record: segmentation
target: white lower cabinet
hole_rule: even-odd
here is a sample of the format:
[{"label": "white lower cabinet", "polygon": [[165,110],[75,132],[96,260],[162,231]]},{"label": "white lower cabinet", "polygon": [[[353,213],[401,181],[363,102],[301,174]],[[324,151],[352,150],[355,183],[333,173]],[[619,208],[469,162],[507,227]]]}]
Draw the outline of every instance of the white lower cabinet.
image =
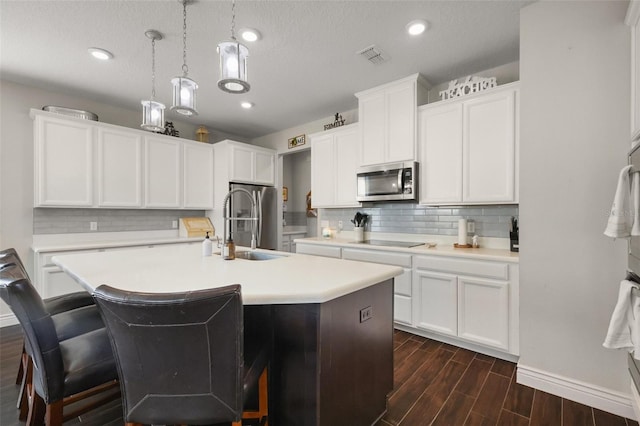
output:
[{"label": "white lower cabinet", "polygon": [[297,252],[338,258],[401,266],[405,271],[394,279],[394,320],[398,328],[437,339],[441,336],[444,341],[480,350],[487,347],[488,353],[498,356],[502,354],[518,355],[519,351],[519,275],[517,263],[463,258],[455,256],[429,255],[374,249],[355,249],[327,244],[307,244],[300,242],[297,246]]},{"label": "white lower cabinet", "polygon": [[412,312],[411,299],[412,291],[411,278],[412,272],[411,268],[412,262],[412,256],[408,254],[379,251],[343,248],[342,251],[342,258],[348,260],[352,260],[383,264],[398,266],[403,268],[404,272],[400,275],[394,278],[394,321],[410,325],[412,321]]},{"label": "white lower cabinet", "polygon": [[454,275],[438,273],[422,270],[417,270],[414,274],[414,282],[415,296],[414,300],[415,312],[415,327],[457,337],[457,277]]},{"label": "white lower cabinet", "polygon": [[[32,282],[42,298],[48,298],[83,290],[83,288],[70,276],[54,263],[51,259],[55,256],[73,254],[133,249],[145,247],[152,248],[159,244],[147,244],[115,246],[111,246],[107,248],[97,247],[89,248],[82,250],[39,251],[34,254],[34,272],[35,280]],[[175,243],[171,242],[164,242],[161,244],[200,244],[199,241],[190,242],[176,241]]]},{"label": "white lower cabinet", "polygon": [[306,254],[341,259],[341,249],[340,247],[320,245],[304,244],[298,243],[296,247],[296,253],[301,254]]},{"label": "white lower cabinet", "polygon": [[294,234],[284,234],[282,237],[282,244],[281,251],[295,253],[296,251],[296,245],[295,239],[305,238],[306,233],[296,233]]},{"label": "white lower cabinet", "polygon": [[97,250],[75,250],[73,251],[47,252],[43,253],[36,253],[34,266],[35,278],[34,284],[42,298],[47,298],[84,290],[72,277],[67,274],[60,268],[52,262],[52,258],[57,255],[95,252]]},{"label": "white lower cabinet", "polygon": [[516,285],[517,277],[509,277],[510,266],[506,263],[500,262],[420,256],[414,258],[414,298],[415,326],[421,329],[459,338],[475,343],[512,353],[517,353],[517,338],[511,339],[511,329],[517,326],[517,319],[512,317],[511,305],[518,302],[516,298],[510,298],[510,286]]},{"label": "white lower cabinet", "polygon": [[506,350],[509,350],[509,290],[509,286],[507,282],[476,278],[464,277],[458,277],[458,336],[478,343]]}]

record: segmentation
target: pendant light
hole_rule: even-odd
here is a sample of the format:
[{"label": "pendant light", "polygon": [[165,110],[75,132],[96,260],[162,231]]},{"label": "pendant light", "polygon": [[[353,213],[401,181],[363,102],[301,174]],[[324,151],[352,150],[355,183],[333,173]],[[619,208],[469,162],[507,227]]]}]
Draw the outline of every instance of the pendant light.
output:
[{"label": "pendant light", "polygon": [[140,127],[146,130],[156,132],[164,131],[164,113],[165,105],[155,101],[155,42],[163,38],[162,34],[155,30],[147,30],[144,35],[152,40],[152,91],[150,100],[145,100],[141,101],[143,108],[143,121]]},{"label": "pendant light", "polygon": [[187,116],[198,115],[196,108],[196,93],[198,86],[196,82],[188,77],[188,69],[186,57],[187,55],[187,47],[186,43],[187,37],[187,2],[190,0],[179,0],[183,6],[183,63],[182,67],[183,77],[176,77],[171,80],[173,91],[173,104],[170,109]]},{"label": "pendant light", "polygon": [[247,63],[248,51],[247,47],[237,41],[235,37],[235,0],[232,0],[232,7],[231,38],[229,41],[221,42],[218,46],[218,51],[220,59],[220,79],[217,86],[222,90],[231,93],[241,94],[250,91],[250,86],[247,80]]}]

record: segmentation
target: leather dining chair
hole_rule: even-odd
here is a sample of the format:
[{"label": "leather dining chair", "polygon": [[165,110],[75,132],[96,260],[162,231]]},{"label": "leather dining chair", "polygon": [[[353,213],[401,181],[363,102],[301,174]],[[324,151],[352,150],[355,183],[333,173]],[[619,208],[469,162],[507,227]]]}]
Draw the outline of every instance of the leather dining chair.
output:
[{"label": "leather dining chair", "polygon": [[[133,293],[102,285],[95,290],[94,296],[102,314],[112,343],[120,379],[124,420],[128,425],[145,424],[185,424],[194,425],[229,424],[240,425],[241,418],[258,418],[262,424],[268,424],[267,394],[267,365],[269,361],[269,345],[255,340],[245,346],[243,334],[243,309],[240,285],[233,285],[220,288],[179,293]],[[260,405],[255,412],[242,412],[246,396],[258,389]]]},{"label": "leather dining chair", "polygon": [[[0,268],[0,298],[9,306],[21,325],[25,336],[25,350],[32,360],[32,381],[27,385],[28,405],[27,425],[44,424],[48,426],[56,426],[97,406],[117,398],[119,394],[113,391],[101,393],[117,387],[117,371],[105,327],[92,330],[63,340],[59,340],[54,317],[47,312],[42,300],[31,283],[23,267],[16,263],[4,263]],[[79,407],[74,407],[73,412],[64,412],[64,407],[99,393],[100,396]]]},{"label": "leather dining chair", "polygon": [[[79,291],[49,298],[43,300],[45,310],[52,316],[57,335],[59,340],[64,340],[99,328],[103,328],[104,324],[91,295],[85,291]],[[19,410],[19,420],[26,420],[28,411],[28,404],[27,387],[31,384],[32,374],[32,361],[25,348],[23,342],[22,354],[20,359],[16,381],[20,388],[17,404]],[[28,276],[25,266],[14,248],[0,250],[0,267],[9,264],[15,264],[21,269],[25,276]]]}]

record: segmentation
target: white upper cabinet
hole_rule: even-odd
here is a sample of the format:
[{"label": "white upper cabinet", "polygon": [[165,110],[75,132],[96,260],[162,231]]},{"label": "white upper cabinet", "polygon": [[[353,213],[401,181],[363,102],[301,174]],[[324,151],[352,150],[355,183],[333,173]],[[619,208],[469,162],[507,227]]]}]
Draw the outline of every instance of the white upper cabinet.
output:
[{"label": "white upper cabinet", "polygon": [[358,167],[359,137],[358,123],[308,136],[311,146],[311,196],[313,208],[322,208],[360,206],[356,199],[357,189],[356,171]]},{"label": "white upper cabinet", "polygon": [[418,73],[409,77],[355,94],[359,101],[359,122],[361,127],[360,146],[360,165],[368,165],[402,161],[415,161],[417,157],[416,143],[417,139],[417,128],[416,124],[417,106],[422,103],[426,103],[429,85]]},{"label": "white upper cabinet", "polygon": [[274,186],[275,184],[275,167],[276,151],[252,145],[229,140],[225,140],[215,144],[215,154],[221,161],[216,166],[216,174],[220,174],[221,178],[229,182]]},{"label": "white upper cabinet", "polygon": [[31,110],[31,115],[34,120],[34,207],[119,208],[213,209],[213,145],[196,142],[103,123],[62,116],[37,110]]},{"label": "white upper cabinet", "polygon": [[140,134],[132,134],[131,132],[100,128],[97,130],[98,140],[98,153],[97,157],[98,175],[98,207],[129,207],[133,208],[142,207],[143,203],[142,196],[143,189],[142,180],[142,138]]},{"label": "white upper cabinet", "polygon": [[419,122],[421,146],[421,157],[419,174],[420,180],[420,196],[421,202],[438,203],[452,203],[461,201],[462,197],[462,125],[462,103],[455,103],[421,110],[419,114]]},{"label": "white upper cabinet", "polygon": [[70,121],[54,117],[36,116],[34,124],[35,147],[34,145],[35,177],[34,206],[51,207],[91,207],[93,203],[93,167],[94,133],[91,124],[78,121]]},{"label": "white upper cabinet", "polygon": [[419,112],[420,134],[420,203],[430,205],[457,204],[501,204],[518,202],[518,156],[519,94],[518,83],[511,83],[478,95],[434,103],[421,107]]},{"label": "white upper cabinet", "polygon": [[149,137],[145,137],[145,182],[146,206],[156,208],[179,208],[181,199],[181,146],[179,141],[165,138]]},{"label": "white upper cabinet", "polygon": [[214,165],[213,150],[210,145],[206,145],[201,143],[185,143],[183,145],[183,175],[184,179],[183,186],[183,207],[189,209],[212,209],[214,193],[213,183]]}]

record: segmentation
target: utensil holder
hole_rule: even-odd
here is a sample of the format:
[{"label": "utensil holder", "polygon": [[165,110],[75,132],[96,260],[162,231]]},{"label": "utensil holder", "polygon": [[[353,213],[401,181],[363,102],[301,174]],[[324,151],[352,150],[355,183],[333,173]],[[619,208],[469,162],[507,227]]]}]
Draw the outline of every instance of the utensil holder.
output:
[{"label": "utensil holder", "polygon": [[510,251],[513,252],[519,252],[519,232],[510,232]]},{"label": "utensil holder", "polygon": [[364,240],[364,227],[355,227],[354,230],[354,241],[357,242],[363,242]]}]

